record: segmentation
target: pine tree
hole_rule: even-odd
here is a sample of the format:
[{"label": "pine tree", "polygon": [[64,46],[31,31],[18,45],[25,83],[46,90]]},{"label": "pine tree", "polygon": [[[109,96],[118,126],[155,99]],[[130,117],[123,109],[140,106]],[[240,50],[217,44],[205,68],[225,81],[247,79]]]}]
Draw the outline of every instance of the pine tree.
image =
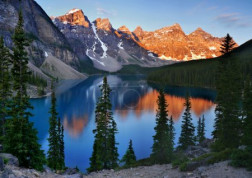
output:
[{"label": "pine tree", "polygon": [[103,169],[103,165],[102,160],[101,161],[99,150],[100,152],[100,148],[97,147],[101,145],[97,143],[98,141],[98,134],[96,134],[95,137],[93,148],[92,157],[91,155],[90,162],[90,167],[87,169],[89,173],[90,172],[101,170]]},{"label": "pine tree", "polygon": [[190,99],[187,93],[186,100],[186,101],[184,105],[186,108],[183,117],[182,125],[182,129],[181,134],[179,140],[179,148],[183,149],[183,150],[187,148],[188,146],[195,145],[195,128],[192,122],[192,119],[190,111],[191,109],[191,104]]},{"label": "pine tree", "polygon": [[248,77],[245,83],[244,89],[243,106],[244,116],[243,133],[243,144],[250,148],[251,152],[252,150],[252,83],[250,78]]},{"label": "pine tree", "polygon": [[109,141],[109,157],[110,163],[109,168],[114,168],[118,167],[118,156],[119,156],[118,152],[118,148],[115,146],[119,143],[116,142],[115,135],[118,132],[116,123],[113,119],[112,121],[112,124],[110,129],[109,138],[108,143]]},{"label": "pine tree", "polygon": [[65,168],[65,157],[64,148],[65,150],[64,143],[64,127],[61,123],[60,118],[58,118],[58,129],[57,127],[58,131],[59,149],[59,168],[57,169],[62,170]]},{"label": "pine tree", "polygon": [[197,140],[199,144],[203,142],[202,141],[206,140],[205,139],[205,121],[204,114],[202,120],[200,117],[199,119],[197,129]]},{"label": "pine tree", "polygon": [[122,162],[126,164],[123,166],[128,167],[134,166],[134,165],[136,162],[136,158],[133,147],[132,140],[130,140],[128,149],[127,150],[121,161]]},{"label": "pine tree", "polygon": [[235,45],[236,44],[232,38],[228,33],[226,37],[225,37],[221,46],[221,51],[220,51],[223,55],[228,53],[233,50],[233,49]]},{"label": "pine tree", "polygon": [[117,132],[116,124],[113,119],[112,114],[112,110],[111,112],[112,106],[110,100],[110,94],[111,90],[109,86],[107,81],[107,77],[104,77],[103,82],[104,83],[100,86],[101,90],[101,97],[100,97],[96,107],[96,112],[95,110],[96,116],[95,120],[96,124],[96,128],[93,132],[95,135],[95,139],[94,143],[92,156],[90,159],[90,167],[88,170],[89,172],[96,171],[103,169],[110,169],[115,167],[113,166],[117,166],[118,155],[116,146],[115,135]]},{"label": "pine tree", "polygon": [[48,156],[47,158],[49,167],[55,170],[61,170],[65,168],[64,155],[64,132],[63,125],[61,125],[61,122],[59,117],[58,119],[58,114],[56,108],[56,98],[54,90],[52,85],[51,107],[49,112],[51,116],[50,115],[49,122],[50,125],[49,130],[49,136],[48,140],[49,144]]},{"label": "pine tree", "polygon": [[174,124],[172,116],[171,116],[169,120],[168,126],[169,128],[169,133],[168,148],[170,157],[169,160],[172,160],[173,156],[174,147],[175,143],[174,144],[175,136],[175,131]]},{"label": "pine tree", "polygon": [[26,53],[25,48],[28,44],[23,27],[23,19],[21,11],[19,13],[19,20],[14,32],[13,39],[14,46],[13,49],[13,54],[11,57],[13,66],[11,70],[13,79],[13,90],[15,94],[11,101],[9,118],[6,124],[6,135],[4,141],[4,147],[5,151],[10,153],[17,157],[21,166],[42,170],[45,162],[45,157],[43,151],[39,148],[41,147],[38,143],[37,130],[33,128],[33,123],[29,123],[29,117],[33,115],[30,113],[29,109],[32,109],[26,90],[26,86],[28,82],[28,77],[30,74],[27,64],[28,64],[27,51]]},{"label": "pine tree", "polygon": [[219,151],[228,148],[234,148],[238,147],[240,143],[241,123],[241,108],[239,104],[241,97],[241,78],[240,74],[241,74],[239,66],[235,60],[226,61],[222,59],[219,64],[218,77],[216,82],[217,96],[216,101],[217,105],[215,111],[216,115],[214,127],[214,130],[212,134],[215,140],[213,147],[214,151]]},{"label": "pine tree", "polygon": [[8,48],[5,47],[3,38],[1,36],[0,41],[0,129],[1,143],[2,141],[2,140],[5,135],[5,131],[4,127],[6,118],[8,117],[10,104],[11,92],[11,85],[10,80],[11,82],[10,64],[10,54]]},{"label": "pine tree", "polygon": [[156,118],[156,125],[154,129],[156,133],[155,134],[153,137],[154,142],[152,148],[152,152],[151,156],[152,160],[156,163],[164,164],[165,163],[169,163],[171,160],[171,154],[172,150],[169,150],[169,135],[168,116],[167,106],[168,107],[165,97],[164,93],[161,89],[157,102],[158,104],[158,108]]}]

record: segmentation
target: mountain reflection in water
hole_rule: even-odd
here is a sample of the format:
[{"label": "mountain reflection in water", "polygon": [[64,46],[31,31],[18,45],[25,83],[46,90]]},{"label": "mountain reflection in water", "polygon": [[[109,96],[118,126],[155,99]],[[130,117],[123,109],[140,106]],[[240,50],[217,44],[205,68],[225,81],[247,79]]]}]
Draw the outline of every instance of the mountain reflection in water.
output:
[{"label": "mountain reflection in water", "polygon": [[[124,154],[128,145],[129,139],[133,139],[133,145],[138,160],[150,156],[153,139],[157,106],[156,102],[159,94],[157,90],[161,86],[155,85],[149,85],[146,81],[144,76],[126,76],[108,75],[108,81],[112,90],[111,99],[113,115],[118,127],[119,132],[116,136],[120,157]],[[95,127],[95,109],[96,103],[100,95],[100,89],[99,87],[102,83],[103,76],[93,76],[82,82],[78,81],[66,81],[58,88],[57,99],[57,109],[65,129],[65,148],[66,166],[73,167],[78,166],[83,173],[89,165],[89,159],[92,153],[93,142],[94,140],[93,130]],[[176,136],[175,141],[177,143],[181,128],[181,120],[184,110],[185,95],[188,92],[191,97],[193,123],[196,126],[199,117],[205,114],[206,122],[206,136],[211,137],[215,115],[214,110],[216,106],[214,103],[216,92],[212,90],[197,88],[190,88],[165,86],[165,97],[168,103],[169,116],[173,116],[175,123]],[[48,141],[47,143],[49,125],[48,120],[49,116],[48,112],[50,107],[50,97],[38,99],[32,99],[31,102],[34,107],[33,113],[34,115],[31,119],[38,130],[38,135],[43,148],[47,153],[48,147]]]}]

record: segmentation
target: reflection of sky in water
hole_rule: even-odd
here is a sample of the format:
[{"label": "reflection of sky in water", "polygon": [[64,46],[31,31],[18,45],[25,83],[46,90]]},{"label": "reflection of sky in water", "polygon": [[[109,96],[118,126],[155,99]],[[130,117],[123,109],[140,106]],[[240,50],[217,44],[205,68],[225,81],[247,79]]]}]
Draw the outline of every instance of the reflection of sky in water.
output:
[{"label": "reflection of sky in water", "polygon": [[[117,139],[120,157],[124,154],[128,146],[129,139],[132,139],[136,155],[138,159],[145,158],[149,156],[151,152],[151,148],[153,141],[155,118],[157,106],[156,102],[158,95],[157,90],[158,86],[149,86],[142,76],[109,76],[108,79],[110,85],[113,90],[111,96],[111,100],[113,108],[114,117],[117,123],[119,132]],[[102,81],[102,77],[94,76],[82,82],[68,82],[75,85],[71,88],[67,88],[70,84],[66,83],[59,87],[57,95],[57,108],[61,119],[65,129],[65,143],[66,165],[70,167],[78,166],[84,173],[89,164],[89,159],[92,153],[94,137],[92,130],[95,128],[94,115],[95,105],[100,94],[99,87]],[[172,115],[175,121],[176,137],[175,143],[177,143],[181,128],[181,120],[184,110],[183,105],[185,101],[184,97],[188,91],[191,96],[193,122],[196,127],[198,118],[204,114],[206,119],[206,123],[207,137],[211,137],[211,133],[213,129],[215,104],[213,102],[216,94],[212,90],[192,88],[170,87],[165,87],[166,97],[168,104],[169,115]],[[50,103],[50,97],[39,99],[32,99],[31,102],[34,107],[33,113],[35,117],[31,118],[39,132],[38,135],[41,143],[44,150],[48,150],[47,141],[49,124],[48,123]]]}]

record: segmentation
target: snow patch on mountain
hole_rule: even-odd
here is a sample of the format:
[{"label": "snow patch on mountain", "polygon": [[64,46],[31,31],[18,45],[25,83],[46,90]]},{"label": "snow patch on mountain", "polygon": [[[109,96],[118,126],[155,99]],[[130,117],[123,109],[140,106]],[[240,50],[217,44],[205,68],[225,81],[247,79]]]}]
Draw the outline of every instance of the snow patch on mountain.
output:
[{"label": "snow patch on mountain", "polygon": [[107,47],[102,41],[99,37],[97,33],[96,27],[94,23],[92,23],[92,28],[96,38],[101,44],[101,46],[104,52],[103,51],[103,56],[100,58],[104,58],[107,57],[107,52],[108,48]]},{"label": "snow patch on mountain", "polygon": [[73,9],[69,11],[66,15],[72,14],[76,12],[81,11],[80,9]]},{"label": "snow patch on mountain", "polygon": [[198,55],[197,55],[191,51],[192,59],[192,60],[199,59],[204,59],[207,57],[202,53]]},{"label": "snow patch on mountain", "polygon": [[123,42],[121,40],[118,44],[118,48],[120,49],[124,49],[122,46]]},{"label": "snow patch on mountain", "polygon": [[152,52],[148,51],[148,56],[155,58],[155,57]]},{"label": "snow patch on mountain", "polygon": [[48,55],[48,54],[45,50],[45,56],[47,59]]},{"label": "snow patch on mountain", "polygon": [[212,46],[208,48],[210,49],[208,50],[216,50],[216,47]]},{"label": "snow patch on mountain", "polygon": [[160,59],[165,60],[173,60],[173,58],[172,57],[168,57],[164,55],[163,55],[159,57]]},{"label": "snow patch on mountain", "polygon": [[101,65],[105,66],[105,64],[97,59],[93,57],[89,54],[89,50],[87,48],[86,55],[93,61],[95,61]]}]

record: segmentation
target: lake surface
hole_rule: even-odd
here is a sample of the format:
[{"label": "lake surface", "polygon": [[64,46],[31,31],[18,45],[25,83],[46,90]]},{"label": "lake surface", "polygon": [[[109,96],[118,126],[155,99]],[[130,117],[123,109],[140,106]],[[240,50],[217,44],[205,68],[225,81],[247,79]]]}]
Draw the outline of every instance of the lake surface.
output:
[{"label": "lake surface", "polygon": [[[108,77],[108,81],[112,89],[111,98],[113,109],[113,115],[118,127],[119,132],[116,136],[120,158],[123,156],[127,149],[129,140],[133,139],[133,145],[137,159],[145,158],[150,156],[153,139],[155,123],[155,118],[157,107],[156,101],[158,96],[157,90],[160,86],[156,85],[150,86],[146,81],[144,76],[122,76],[112,75]],[[102,83],[103,76],[93,76],[84,81],[67,81],[57,89],[57,109],[65,129],[64,137],[65,143],[65,162],[68,167],[77,167],[84,173],[89,166],[89,158],[91,157],[94,138],[92,130],[95,128],[95,105],[100,95],[100,91],[99,87]],[[187,91],[191,97],[193,124],[197,125],[198,118],[204,115],[206,120],[206,136],[210,139],[213,128],[215,115],[214,111],[216,106],[214,102],[216,96],[216,92],[208,89],[194,88],[177,87],[165,86],[166,97],[168,104],[169,116],[172,115],[175,122],[176,137],[175,142],[177,144],[181,129],[181,122],[184,109],[185,96]],[[34,115],[31,119],[38,131],[39,140],[46,153],[48,148],[48,141],[47,143],[49,124],[48,120],[49,116],[48,112],[50,107],[50,97],[38,99],[31,99],[31,102],[34,107],[33,113]]]}]

